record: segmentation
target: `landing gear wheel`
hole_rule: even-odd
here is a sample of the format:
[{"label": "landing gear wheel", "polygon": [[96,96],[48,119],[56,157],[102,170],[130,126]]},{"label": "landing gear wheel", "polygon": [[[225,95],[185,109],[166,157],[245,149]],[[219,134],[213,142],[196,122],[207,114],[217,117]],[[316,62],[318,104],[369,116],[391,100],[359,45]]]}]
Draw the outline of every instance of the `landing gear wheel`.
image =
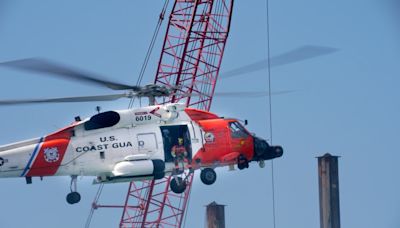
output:
[{"label": "landing gear wheel", "polygon": [[246,168],[249,168],[249,162],[245,156],[244,155],[240,155],[238,158],[238,162],[237,165],[239,170],[242,170]]},{"label": "landing gear wheel", "polygon": [[180,177],[173,177],[170,183],[170,187],[173,192],[179,194],[183,193],[186,189],[186,181],[182,180],[184,179]]},{"label": "landing gear wheel", "polygon": [[68,194],[66,198],[66,199],[69,204],[73,204],[78,203],[81,199],[81,197],[79,193],[77,192],[72,192]]},{"label": "landing gear wheel", "polygon": [[200,177],[202,182],[206,185],[210,185],[214,183],[215,183],[217,176],[215,170],[211,168],[206,168],[202,170],[201,169]]},{"label": "landing gear wheel", "polygon": [[71,192],[67,195],[66,199],[69,204],[73,204],[77,203],[81,200],[81,196],[80,195],[77,191],[77,175],[72,175],[71,177],[70,190]]}]

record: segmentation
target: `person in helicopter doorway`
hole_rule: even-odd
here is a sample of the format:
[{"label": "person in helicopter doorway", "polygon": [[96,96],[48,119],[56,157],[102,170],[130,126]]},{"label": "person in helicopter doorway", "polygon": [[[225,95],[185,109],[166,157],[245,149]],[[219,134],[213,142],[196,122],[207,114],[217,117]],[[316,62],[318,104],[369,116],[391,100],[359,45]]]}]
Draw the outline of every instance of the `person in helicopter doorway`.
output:
[{"label": "person in helicopter doorway", "polygon": [[[179,137],[178,140],[178,145],[174,145],[171,150],[171,154],[174,159],[175,166],[177,171],[183,171],[185,158],[186,159],[187,159],[188,153],[185,147],[183,142],[184,142],[183,138]],[[182,164],[181,168],[180,165],[180,164]]]}]

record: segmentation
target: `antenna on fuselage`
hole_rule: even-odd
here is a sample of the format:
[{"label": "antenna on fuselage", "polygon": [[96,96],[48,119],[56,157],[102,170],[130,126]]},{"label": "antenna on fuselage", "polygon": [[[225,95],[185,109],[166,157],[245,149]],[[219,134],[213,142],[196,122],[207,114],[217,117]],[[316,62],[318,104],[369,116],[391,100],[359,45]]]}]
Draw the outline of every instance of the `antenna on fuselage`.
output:
[{"label": "antenna on fuselage", "polygon": [[149,105],[151,106],[155,105],[155,97],[154,96],[150,96],[148,97],[149,101]]}]

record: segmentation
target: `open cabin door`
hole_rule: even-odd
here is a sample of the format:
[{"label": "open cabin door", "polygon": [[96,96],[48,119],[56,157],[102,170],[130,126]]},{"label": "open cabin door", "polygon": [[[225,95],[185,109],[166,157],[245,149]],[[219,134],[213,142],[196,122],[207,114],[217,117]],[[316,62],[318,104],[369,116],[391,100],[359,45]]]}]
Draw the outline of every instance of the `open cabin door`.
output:
[{"label": "open cabin door", "polygon": [[183,139],[183,144],[188,154],[187,158],[192,158],[192,150],[191,139],[189,131],[187,125],[174,125],[172,126],[161,126],[160,128],[162,133],[163,141],[164,148],[165,162],[173,162],[174,158],[171,153],[172,148],[176,145],[179,145],[178,141],[178,137]]}]

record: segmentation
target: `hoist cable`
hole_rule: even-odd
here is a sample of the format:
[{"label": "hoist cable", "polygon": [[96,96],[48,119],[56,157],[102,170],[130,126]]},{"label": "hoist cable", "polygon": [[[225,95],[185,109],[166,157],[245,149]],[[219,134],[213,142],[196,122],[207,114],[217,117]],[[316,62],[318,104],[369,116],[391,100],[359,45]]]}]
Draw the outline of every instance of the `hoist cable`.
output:
[{"label": "hoist cable", "polygon": [[[272,146],[273,141],[273,137],[272,116],[272,109],[271,82],[271,72],[270,51],[270,29],[269,20],[270,22],[269,13],[269,0],[266,0],[267,21],[267,49],[268,69],[268,88],[269,94],[268,98],[269,104],[269,108],[270,136],[270,140]],[[275,200],[275,190],[274,169],[274,163],[272,158],[271,163],[271,176],[272,196],[272,207],[273,223],[273,227],[276,228],[276,221]]]}]

